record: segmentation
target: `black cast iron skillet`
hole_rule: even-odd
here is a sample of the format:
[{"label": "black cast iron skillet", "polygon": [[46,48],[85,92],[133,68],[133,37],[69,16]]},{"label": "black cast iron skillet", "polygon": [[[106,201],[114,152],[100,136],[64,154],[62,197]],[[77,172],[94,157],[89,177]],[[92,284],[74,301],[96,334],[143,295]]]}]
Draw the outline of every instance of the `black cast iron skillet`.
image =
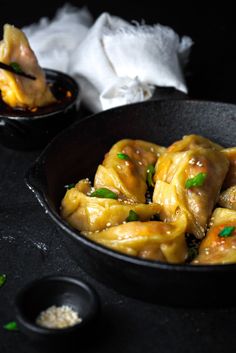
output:
[{"label": "black cast iron skillet", "polygon": [[226,147],[236,145],[236,105],[212,102],[184,100],[172,100],[168,101],[150,101],[125,106],[105,111],[87,118],[75,124],[54,139],[42,153],[28,172],[25,181],[54,223],[61,231],[63,243],[69,248],[69,252],[77,261],[80,266],[98,280],[119,291],[133,297],[163,304],[192,306],[225,305],[234,304],[235,300],[233,285],[236,272],[236,265],[211,265],[207,266],[175,265],[141,259],[116,252],[95,243],[87,239],[61,219],[59,215],[60,202],[65,192],[65,185],[86,177],[93,179],[94,174],[98,165],[103,159],[104,155],[114,143],[123,138],[143,139],[166,146],[179,139],[185,134],[200,134]]}]

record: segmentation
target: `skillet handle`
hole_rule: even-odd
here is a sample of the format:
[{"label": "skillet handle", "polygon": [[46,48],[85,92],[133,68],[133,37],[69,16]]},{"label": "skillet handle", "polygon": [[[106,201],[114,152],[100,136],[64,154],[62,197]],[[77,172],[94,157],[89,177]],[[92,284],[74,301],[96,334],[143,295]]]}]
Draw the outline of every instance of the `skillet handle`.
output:
[{"label": "skillet handle", "polygon": [[189,97],[188,95],[172,87],[156,87],[152,98],[150,99],[153,100],[168,100],[175,99],[173,100],[180,99],[188,99]]},{"label": "skillet handle", "polygon": [[28,170],[25,174],[24,179],[25,183],[28,187],[33,193],[36,198],[40,204],[44,207],[44,191],[43,193],[44,187],[44,183],[46,183],[46,181],[42,178],[40,169],[38,165],[38,161],[36,161]]}]

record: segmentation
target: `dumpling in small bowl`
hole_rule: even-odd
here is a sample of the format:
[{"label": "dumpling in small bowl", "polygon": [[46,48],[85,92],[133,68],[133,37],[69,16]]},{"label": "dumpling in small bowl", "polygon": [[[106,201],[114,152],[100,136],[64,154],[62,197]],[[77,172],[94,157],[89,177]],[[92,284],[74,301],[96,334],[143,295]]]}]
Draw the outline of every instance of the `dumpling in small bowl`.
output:
[{"label": "dumpling in small bowl", "polygon": [[0,87],[2,99],[6,104],[13,108],[31,108],[46,106],[56,102],[56,99],[53,95],[46,81],[44,72],[39,65],[36,57],[29,44],[28,40],[23,32],[19,29],[11,25],[7,24],[4,27],[4,34],[3,39],[0,43],[0,62],[11,66],[16,72],[23,71],[35,77],[35,80],[29,79],[8,71],[0,69]]},{"label": "dumpling in small bowl", "polygon": [[[30,47],[28,40],[23,32],[12,25],[6,24],[4,27],[4,37],[0,44],[0,62],[8,66],[13,72],[0,68],[0,143],[9,148],[24,150],[42,148],[58,133],[72,123],[78,118],[77,113],[79,106],[80,99],[79,94],[80,92],[78,83],[69,74],[54,70],[41,68],[34,53]],[[31,79],[20,75],[22,71],[36,79]]]}]

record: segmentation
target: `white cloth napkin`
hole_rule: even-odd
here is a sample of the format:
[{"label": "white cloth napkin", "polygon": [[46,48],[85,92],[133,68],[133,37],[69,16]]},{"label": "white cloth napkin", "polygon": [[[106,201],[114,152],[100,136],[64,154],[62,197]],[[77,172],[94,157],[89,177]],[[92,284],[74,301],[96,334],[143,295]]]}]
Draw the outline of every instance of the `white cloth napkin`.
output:
[{"label": "white cloth napkin", "polygon": [[91,15],[86,8],[79,9],[66,3],[63,7],[58,10],[54,18],[51,20],[45,17],[41,18],[39,22],[23,28],[22,29],[29,40],[30,44],[36,55],[41,66],[45,68],[49,68],[63,71],[64,72],[69,73],[70,69],[70,59],[73,55],[74,52],[86,35],[93,22],[92,16]]},{"label": "white cloth napkin", "polygon": [[192,45],[192,39],[186,36],[180,38],[171,28],[157,24],[153,26],[134,24],[129,23],[118,17],[105,13],[101,14],[92,26],[91,23],[91,16],[86,9],[79,10],[66,5],[57,14],[53,20],[43,19],[39,23],[23,29],[24,30],[39,60],[41,66],[61,70],[70,74],[77,80],[81,88],[82,98],[89,109],[95,112],[116,106],[145,100],[151,98],[155,87],[173,87],[180,91],[187,93],[187,89],[184,77],[184,66],[188,60],[188,56]]}]

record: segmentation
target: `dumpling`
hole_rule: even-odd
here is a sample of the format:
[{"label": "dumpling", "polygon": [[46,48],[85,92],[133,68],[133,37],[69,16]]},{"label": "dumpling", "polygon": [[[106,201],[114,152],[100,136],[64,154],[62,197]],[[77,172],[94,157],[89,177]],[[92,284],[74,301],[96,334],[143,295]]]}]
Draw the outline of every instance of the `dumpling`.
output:
[{"label": "dumpling", "polygon": [[19,66],[23,71],[36,77],[36,80],[32,80],[1,69],[0,70],[0,88],[3,102],[14,108],[32,108],[44,106],[54,103],[56,101],[47,84],[43,70],[41,69],[25,35],[22,31],[12,25],[6,24],[4,27],[4,35],[3,39],[0,43],[0,61],[8,65],[13,64]]},{"label": "dumpling", "polygon": [[236,185],[235,185],[231,187],[222,192],[219,197],[218,204],[222,207],[234,210],[236,210]]},{"label": "dumpling", "polygon": [[186,218],[184,215],[180,215],[177,221],[169,223],[156,221],[141,222],[137,221],[131,222],[111,227],[100,232],[83,232],[87,237],[94,241],[112,249],[130,255],[152,260],[157,260],[170,263],[184,263],[188,255],[188,251],[185,238]]},{"label": "dumpling", "polygon": [[193,260],[192,264],[219,264],[236,263],[236,211],[223,208],[216,208],[212,215],[210,226],[206,236],[202,241],[199,248],[199,253],[197,257]]},{"label": "dumpling", "polygon": [[230,162],[229,169],[224,182],[223,187],[225,189],[230,187],[236,185],[236,147],[233,147],[222,150],[222,151]]},{"label": "dumpling", "polygon": [[118,193],[120,199],[127,200],[132,203],[145,203],[145,196],[147,189],[147,185],[146,181],[147,177],[147,170],[148,166],[152,165],[154,166],[159,156],[163,154],[165,150],[165,148],[149,142],[138,140],[124,139],[115,144],[106,155],[102,165],[99,165],[94,180],[94,188],[99,188],[106,187]]},{"label": "dumpling", "polygon": [[156,183],[153,196],[153,202],[158,203],[161,208],[160,216],[162,220],[169,221],[175,220],[180,210],[185,213],[188,219],[188,223],[186,231],[193,234],[198,238],[203,238],[209,217],[218,198],[221,187],[228,169],[229,163],[226,157],[221,151],[221,147],[200,136],[194,135],[189,135],[171,145],[162,156],[158,159],[154,179]]},{"label": "dumpling", "polygon": [[100,231],[106,228],[121,224],[121,223],[125,222],[129,215],[130,211],[134,211],[140,221],[145,221],[150,220],[151,218],[159,213],[159,205],[155,204],[142,204],[138,203],[134,204],[125,204],[122,202],[115,199],[94,197],[88,196],[91,192],[91,188],[89,182],[86,180],[82,180],[66,192],[61,204],[61,215],[70,225],[79,230],[91,232]]},{"label": "dumpling", "polygon": [[204,137],[199,135],[192,134],[190,135],[185,135],[182,139],[175,142],[170,146],[168,147],[168,151],[171,152],[181,152],[190,150],[194,150],[197,147],[207,148],[211,148],[217,150],[222,150],[223,148],[221,145],[217,144],[210,140]]}]

